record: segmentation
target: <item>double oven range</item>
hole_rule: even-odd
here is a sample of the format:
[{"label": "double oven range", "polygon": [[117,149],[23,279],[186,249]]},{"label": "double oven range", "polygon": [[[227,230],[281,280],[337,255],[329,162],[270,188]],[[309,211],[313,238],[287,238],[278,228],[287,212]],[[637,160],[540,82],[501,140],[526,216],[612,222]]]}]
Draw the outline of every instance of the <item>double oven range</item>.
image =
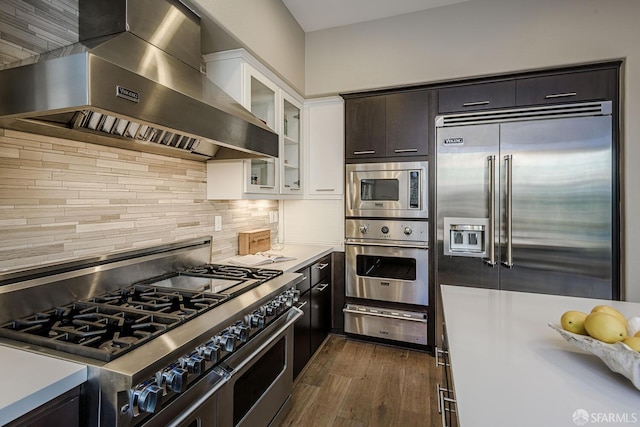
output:
[{"label": "double oven range", "polygon": [[80,389],[81,407],[80,426],[265,426],[276,423],[288,411],[293,380],[293,325],[303,313],[294,304],[298,297],[295,287],[302,275],[274,270],[244,268],[208,263],[211,251],[211,238],[198,238],[173,244],[91,259],[0,275],[0,343],[83,364],[88,367],[88,381]]},{"label": "double oven range", "polygon": [[427,315],[429,303],[428,257],[429,251],[428,224],[428,162],[400,162],[353,164],[346,164],[345,237],[345,291],[346,303],[343,309],[346,334],[385,340],[421,347],[427,346]]}]

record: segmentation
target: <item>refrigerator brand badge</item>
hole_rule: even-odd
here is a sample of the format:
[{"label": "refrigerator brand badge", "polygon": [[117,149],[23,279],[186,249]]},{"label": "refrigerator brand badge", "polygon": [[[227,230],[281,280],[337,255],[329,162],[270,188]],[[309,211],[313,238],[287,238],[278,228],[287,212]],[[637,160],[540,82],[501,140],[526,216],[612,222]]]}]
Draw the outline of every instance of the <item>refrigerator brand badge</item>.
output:
[{"label": "refrigerator brand badge", "polygon": [[445,138],[444,140],[444,144],[447,145],[459,145],[464,143],[464,141],[462,137],[457,137],[459,138]]},{"label": "refrigerator brand badge", "polygon": [[139,93],[129,89],[127,89],[118,85],[116,87],[116,96],[133,102],[138,103],[140,99],[140,97]]}]

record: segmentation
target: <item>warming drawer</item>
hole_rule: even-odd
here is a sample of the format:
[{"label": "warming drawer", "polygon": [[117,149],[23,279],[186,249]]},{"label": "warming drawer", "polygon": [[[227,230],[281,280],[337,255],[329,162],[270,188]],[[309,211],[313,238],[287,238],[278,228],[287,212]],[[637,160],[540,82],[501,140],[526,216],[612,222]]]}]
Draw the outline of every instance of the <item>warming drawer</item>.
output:
[{"label": "warming drawer", "polygon": [[408,311],[394,310],[351,304],[347,304],[343,310],[345,323],[345,332],[349,334],[355,334],[422,345],[427,345],[427,317],[426,313]]}]

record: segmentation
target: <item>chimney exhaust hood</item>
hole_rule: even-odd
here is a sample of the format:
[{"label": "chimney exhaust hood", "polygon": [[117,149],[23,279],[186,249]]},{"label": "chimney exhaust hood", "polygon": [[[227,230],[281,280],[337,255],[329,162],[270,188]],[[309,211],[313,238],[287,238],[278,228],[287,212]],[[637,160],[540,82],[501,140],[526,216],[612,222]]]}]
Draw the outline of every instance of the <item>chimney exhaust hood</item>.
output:
[{"label": "chimney exhaust hood", "polygon": [[79,42],[23,61],[19,65],[0,70],[0,127],[99,144],[196,160],[278,157],[278,136],[261,121],[211,82],[201,70],[200,18],[178,0],[83,0],[79,2]]}]

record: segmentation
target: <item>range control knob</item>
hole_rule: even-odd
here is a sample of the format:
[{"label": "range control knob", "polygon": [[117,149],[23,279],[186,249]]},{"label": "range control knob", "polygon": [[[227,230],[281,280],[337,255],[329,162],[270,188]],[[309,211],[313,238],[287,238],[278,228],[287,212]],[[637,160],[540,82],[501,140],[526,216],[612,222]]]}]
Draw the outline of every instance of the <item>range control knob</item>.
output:
[{"label": "range control knob", "polygon": [[206,360],[216,363],[220,357],[220,347],[215,344],[211,343],[206,345],[199,348],[198,351],[201,356]]},{"label": "range control knob", "polygon": [[236,339],[234,335],[230,333],[225,333],[219,336],[219,342],[223,349],[228,352],[232,352],[235,348],[235,343]]},{"label": "range control knob", "polygon": [[382,228],[381,226],[381,231],[383,234],[387,234],[389,232],[389,228],[387,226],[383,226]]},{"label": "range control knob", "polygon": [[159,407],[163,391],[162,388],[156,385],[149,385],[144,387],[141,391],[137,392],[137,405],[140,412],[154,413]]},{"label": "range control knob", "polygon": [[180,368],[174,368],[170,370],[165,372],[164,371],[162,375],[166,385],[169,390],[178,393],[185,391],[187,383],[187,378],[188,374],[187,370]]},{"label": "range control knob", "polygon": [[413,231],[410,227],[404,227],[403,231],[405,235],[411,235]]},{"label": "range control knob", "polygon": [[366,225],[360,225],[359,228],[360,233],[362,234],[366,234],[368,230],[368,226]]},{"label": "range control knob", "polygon": [[247,323],[253,328],[263,329],[265,325],[265,316],[261,313],[259,311],[255,311],[255,312],[248,316],[248,321]]},{"label": "range control knob", "polygon": [[183,359],[183,368],[186,368],[188,372],[198,375],[205,371],[205,359],[198,355],[194,355]]},{"label": "range control knob", "polygon": [[241,322],[238,322],[230,328],[231,332],[236,336],[241,343],[243,343],[247,341],[249,334],[249,327],[240,321]]}]

